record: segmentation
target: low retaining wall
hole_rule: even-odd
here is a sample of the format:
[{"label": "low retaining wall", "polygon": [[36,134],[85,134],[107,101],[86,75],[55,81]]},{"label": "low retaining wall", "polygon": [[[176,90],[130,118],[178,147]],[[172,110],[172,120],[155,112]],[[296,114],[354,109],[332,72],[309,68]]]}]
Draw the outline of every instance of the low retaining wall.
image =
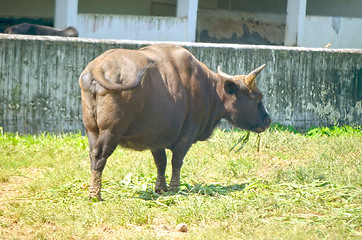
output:
[{"label": "low retaining wall", "polygon": [[[264,104],[271,116],[273,121],[295,126],[300,129],[305,129],[311,126],[316,126],[338,124],[362,125],[362,50],[338,50],[295,48],[243,45],[223,44],[179,43],[188,49],[211,69],[216,70],[219,64],[223,71],[230,74],[244,74],[265,63],[266,67],[258,77],[258,84],[264,95]],[[132,41],[100,40],[69,38],[10,35],[0,34],[0,125],[6,132],[37,133],[45,131],[52,132],[64,132],[84,130],[82,123],[80,89],[78,83],[78,77],[89,61],[110,48],[119,48],[136,49],[156,42]]]}]

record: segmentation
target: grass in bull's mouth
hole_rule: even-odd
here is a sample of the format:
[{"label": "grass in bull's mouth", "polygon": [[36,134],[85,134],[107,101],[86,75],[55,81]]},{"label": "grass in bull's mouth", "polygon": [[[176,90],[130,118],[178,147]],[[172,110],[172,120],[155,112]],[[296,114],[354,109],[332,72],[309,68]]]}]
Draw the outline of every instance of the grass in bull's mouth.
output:
[{"label": "grass in bull's mouth", "polygon": [[[0,238],[5,239],[357,239],[362,237],[362,133],[360,128],[347,127],[313,128],[302,134],[290,127],[275,125],[261,135],[258,152],[258,135],[251,133],[240,151],[229,151],[244,133],[236,130],[228,131],[217,130],[208,141],[195,143],[186,156],[182,170],[181,188],[178,193],[166,193],[159,195],[153,191],[156,178],[156,171],[151,154],[147,151],[141,152],[118,148],[108,160],[103,176],[103,202],[88,202],[88,187],[90,172],[86,137],[76,134],[55,135],[51,134],[31,135],[8,134],[0,131]],[[176,232],[175,227],[180,223],[188,224],[187,232]],[[169,181],[171,170],[168,165],[167,173]],[[166,152],[170,158],[172,152]]]}]

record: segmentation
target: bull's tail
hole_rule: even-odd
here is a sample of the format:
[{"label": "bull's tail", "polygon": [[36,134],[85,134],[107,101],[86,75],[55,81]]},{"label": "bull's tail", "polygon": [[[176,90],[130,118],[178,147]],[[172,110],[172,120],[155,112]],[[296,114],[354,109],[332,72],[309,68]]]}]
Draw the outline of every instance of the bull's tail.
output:
[{"label": "bull's tail", "polygon": [[129,84],[125,84],[115,83],[110,81],[105,78],[103,69],[101,67],[95,68],[92,72],[93,75],[96,81],[103,87],[109,90],[119,91],[123,91],[132,89],[136,87],[141,83],[142,79],[146,72],[150,67],[155,66],[155,64],[153,63],[149,63],[144,67],[138,70],[133,80],[131,80]]}]

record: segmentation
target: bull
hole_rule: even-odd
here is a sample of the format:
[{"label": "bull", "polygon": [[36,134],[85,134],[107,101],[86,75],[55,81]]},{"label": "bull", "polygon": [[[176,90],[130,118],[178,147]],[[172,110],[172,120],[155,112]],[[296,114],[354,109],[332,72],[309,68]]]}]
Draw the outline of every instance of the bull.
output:
[{"label": "bull", "polygon": [[78,37],[78,31],[73,27],[72,26],[62,30],[55,28],[41,25],[25,23],[20,24],[16,25],[10,27],[5,30],[5,33],[10,34],[14,34],[35,35],[48,35],[55,36],[74,37]]},{"label": "bull", "polygon": [[[91,181],[89,191],[90,199],[96,198],[101,201],[101,178],[107,159],[113,152],[118,145],[137,150],[144,150],[149,149],[152,153],[157,169],[157,177],[155,187],[155,191],[159,193],[170,190],[175,191],[180,187],[180,173],[184,158],[193,143],[209,138],[218,122],[223,118],[239,128],[260,133],[267,129],[270,124],[270,118],[262,103],[262,95],[256,84],[256,77],[265,66],[265,64],[252,71],[247,75],[238,75],[232,76],[222,72],[219,67],[217,73],[213,72],[203,63],[198,60],[188,51],[179,45],[167,44],[156,44],[136,50],[116,49],[108,50],[90,62],[80,75],[79,82],[81,88],[83,120],[89,142],[91,173]],[[167,162],[165,149],[172,150],[172,174],[169,188],[166,183],[165,174]]]}]

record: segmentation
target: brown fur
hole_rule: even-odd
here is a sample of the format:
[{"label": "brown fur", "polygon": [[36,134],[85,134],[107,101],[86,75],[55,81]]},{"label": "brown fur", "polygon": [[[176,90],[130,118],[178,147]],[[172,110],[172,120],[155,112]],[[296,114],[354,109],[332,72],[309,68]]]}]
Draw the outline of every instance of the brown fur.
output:
[{"label": "brown fur", "polygon": [[94,179],[100,177],[107,159],[118,145],[138,150],[151,149],[158,171],[156,186],[156,192],[168,191],[165,180],[166,158],[165,149],[169,149],[173,152],[172,161],[172,176],[170,186],[171,190],[177,189],[180,184],[180,171],[184,157],[191,146],[195,141],[207,139],[220,119],[225,118],[237,127],[257,132],[262,132],[270,125],[270,119],[261,102],[262,96],[258,88],[250,89],[245,83],[245,75],[230,76],[222,73],[214,73],[183,47],[170,44],[156,44],[137,50],[113,49],[104,53],[91,62],[82,73],[79,80],[82,94],[83,121],[86,129],[89,141],[92,175],[92,183],[99,183],[90,193],[91,198],[96,197],[100,199],[100,179]]},{"label": "brown fur", "polygon": [[78,37],[78,31],[73,27],[69,27],[64,30],[61,30],[56,28],[45,26],[35,24],[23,23],[21,24],[15,25],[10,27],[6,29],[5,33],[10,34],[14,34],[35,35],[46,35],[57,36],[74,37]]}]

